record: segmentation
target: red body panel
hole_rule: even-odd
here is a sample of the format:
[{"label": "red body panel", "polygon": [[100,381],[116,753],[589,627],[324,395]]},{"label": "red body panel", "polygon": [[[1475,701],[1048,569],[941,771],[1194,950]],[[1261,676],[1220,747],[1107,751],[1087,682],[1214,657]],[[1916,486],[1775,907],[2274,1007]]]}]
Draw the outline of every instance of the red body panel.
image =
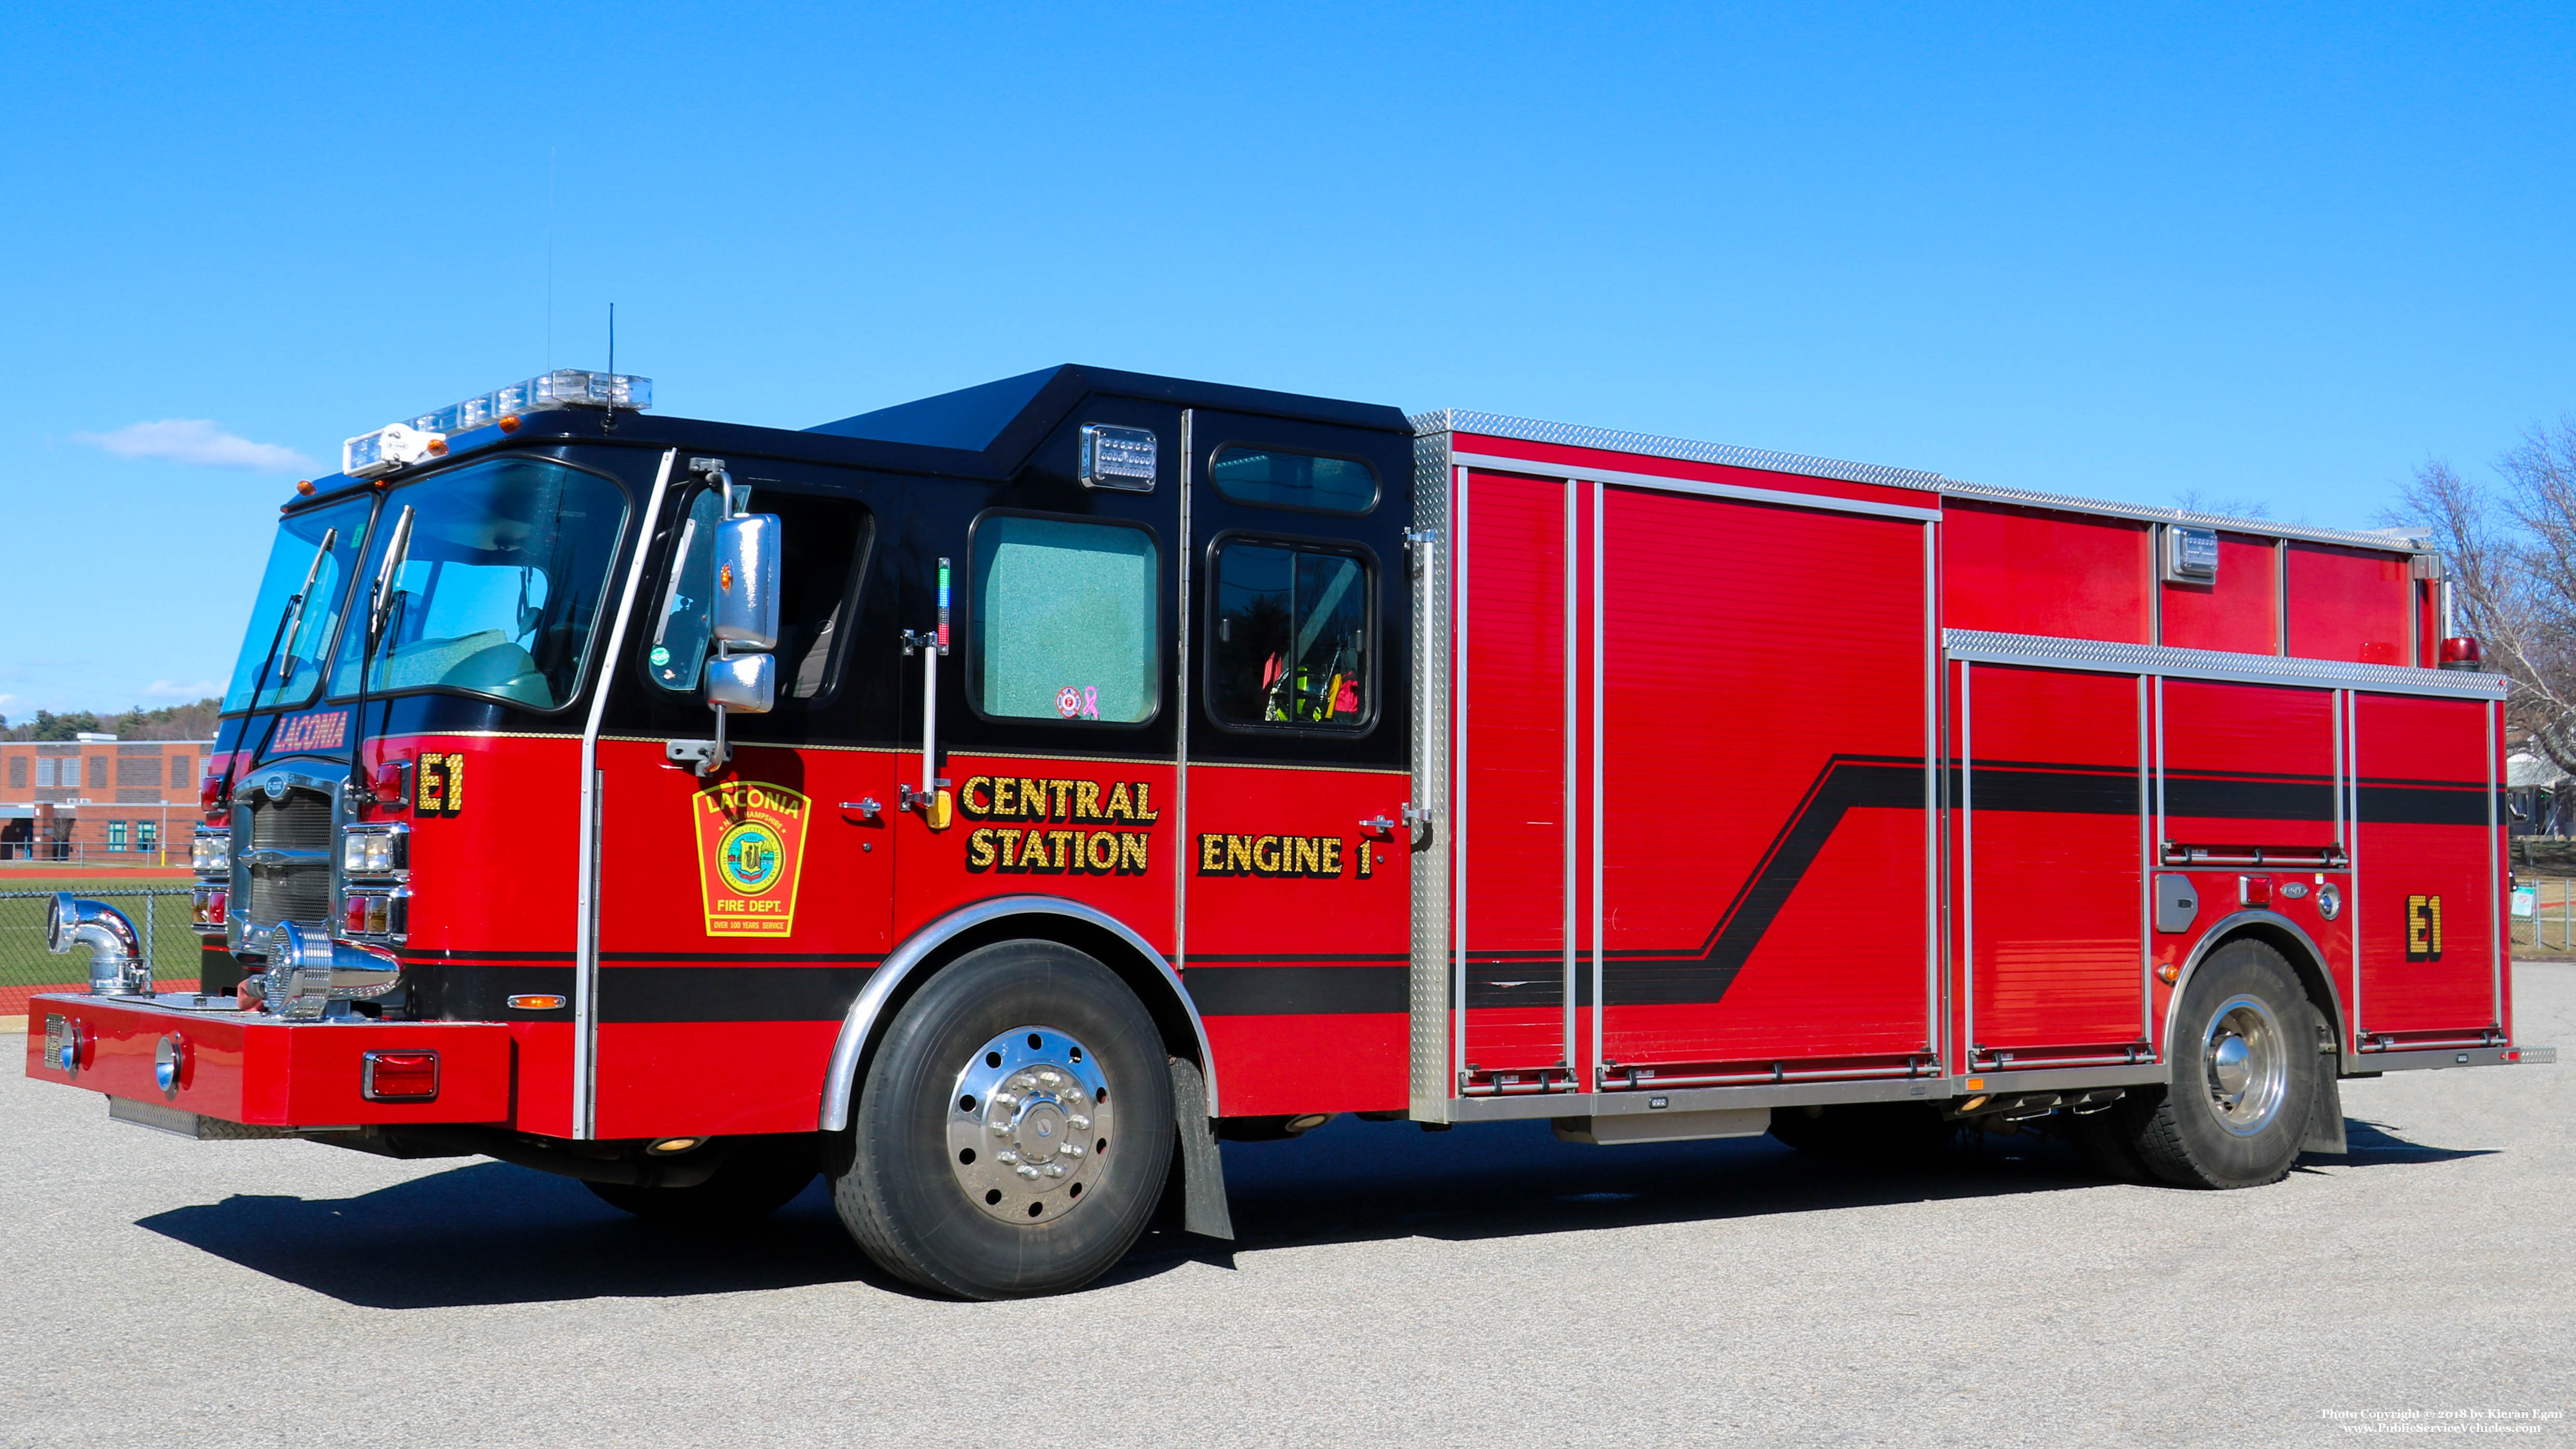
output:
[{"label": "red body panel", "polygon": [[[1194,764],[1187,799],[1186,907],[1189,925],[1184,981],[1204,1016],[1227,1114],[1248,1116],[1400,1108],[1407,1096],[1409,912],[1412,858],[1400,828],[1363,826],[1363,820],[1399,821],[1408,786],[1403,775],[1352,770]],[[1315,843],[1310,855],[1297,854],[1299,840]]]},{"label": "red body panel", "polygon": [[2161,701],[2164,789],[2162,840],[2183,846],[2324,848],[2338,841],[2333,802],[2333,694],[2328,690],[2176,679],[2163,681]]},{"label": "red body panel", "polygon": [[1973,1045],[1983,1054],[2052,1055],[2146,1039],[2142,809],[2142,692],[2136,677],[1976,665],[1968,687],[1970,935]]},{"label": "red body panel", "polygon": [[2145,525],[2126,520],[1953,500],[1943,509],[1942,580],[1944,627],[2137,643],[2152,642],[2153,538]]},{"label": "red body panel", "polygon": [[[2361,943],[2360,1034],[2473,1036],[2504,1021],[2499,989],[2496,840],[2486,814],[2492,807],[2487,752],[2493,741],[2486,703],[2363,694],[2356,699],[2354,740],[2362,803],[2355,847],[2356,917]],[[2427,902],[2440,899],[2438,941],[2427,936],[2434,923],[2420,904],[2410,920],[2410,901]]]},{"label": "red body panel", "polygon": [[1474,1071],[1516,1071],[1573,1067],[1565,1031],[1564,986],[1568,940],[1568,735],[1569,568],[1577,550],[1573,484],[1480,472],[1469,475],[1463,510],[1470,563],[1463,573],[1464,606],[1470,622],[1461,652],[1463,739],[1461,767],[1464,937],[1469,982],[1465,1062]]},{"label": "red body panel", "polygon": [[[31,1002],[27,1075],[228,1121],[255,1125],[298,1126],[381,1123],[501,1123],[511,1119],[512,1043],[509,1027],[478,1023],[284,1023],[241,1013],[211,1014],[165,1010],[135,1002],[68,996],[38,996]],[[363,1055],[371,1051],[424,1051],[439,1053],[438,1097],[426,1102],[376,1102],[361,1095]],[[95,1035],[89,1063],[75,1075],[63,1072],[46,1058],[48,1016],[74,1018]],[[175,1093],[164,1093],[155,1079],[156,1052],[165,1035],[184,1037],[188,1064]]]},{"label": "red body panel", "polygon": [[1625,488],[1606,489],[1602,873],[1608,982],[1603,1054],[1616,1063],[1721,1063],[1796,1057],[1899,1057],[1928,1050],[1924,793],[1927,587],[1922,525],[1900,519],[1802,510]]},{"label": "red body panel", "polygon": [[2404,663],[2412,592],[2406,560],[2392,554],[2294,541],[2288,545],[2288,652],[2293,656],[2392,665]]},{"label": "red body panel", "polygon": [[2282,650],[2278,550],[2272,541],[2222,531],[2218,534],[2219,568],[2215,584],[2168,582],[2161,584],[2161,641],[2167,646],[2259,654],[2278,654]]}]

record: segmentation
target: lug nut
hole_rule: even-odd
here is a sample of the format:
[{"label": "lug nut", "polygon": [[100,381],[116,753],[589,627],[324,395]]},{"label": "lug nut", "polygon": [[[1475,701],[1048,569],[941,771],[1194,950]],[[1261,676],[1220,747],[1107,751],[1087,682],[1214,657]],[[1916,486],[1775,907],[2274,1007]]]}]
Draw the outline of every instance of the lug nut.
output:
[{"label": "lug nut", "polygon": [[1085,1150],[1079,1146],[1068,1144],[1063,1150],[1064,1155],[1073,1158],[1080,1158],[1085,1154]]},{"label": "lug nut", "polygon": [[1044,1170],[1046,1176],[1053,1178],[1061,1178],[1067,1174],[1067,1169],[1061,1163],[1054,1163],[1047,1166]]},{"label": "lug nut", "polygon": [[1086,1131],[1091,1128],[1092,1122],[1088,1117],[1079,1115],[1070,1115],[1067,1120],[1069,1125],[1077,1131]]},{"label": "lug nut", "polygon": [[1019,1154],[1013,1151],[1005,1150],[995,1154],[995,1161],[1008,1164],[1020,1161]]},{"label": "lug nut", "polygon": [[1013,1170],[1022,1177],[1034,1180],[1040,1175],[1038,1169],[1022,1163]]}]

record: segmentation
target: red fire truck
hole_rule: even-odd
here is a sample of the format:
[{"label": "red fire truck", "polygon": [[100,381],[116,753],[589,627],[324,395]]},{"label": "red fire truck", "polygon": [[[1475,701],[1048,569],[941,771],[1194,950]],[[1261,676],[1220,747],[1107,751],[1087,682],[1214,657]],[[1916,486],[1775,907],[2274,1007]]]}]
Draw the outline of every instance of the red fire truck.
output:
[{"label": "red fire truck", "polygon": [[1916,472],[1463,412],[1429,413],[1066,365],[797,431],[649,417],[645,379],[561,371],[350,440],[341,476],[302,485],[283,509],[207,773],[196,850],[200,989],[156,994],[129,923],[95,902],[57,901],[54,942],[91,949],[92,992],[38,998],[28,1074],[105,1093],[114,1116],[199,1137],[288,1136],[399,1157],[483,1155],[571,1176],[643,1217],[705,1223],[772,1211],[822,1173],[855,1240],[890,1270],[941,1292],[987,1298],[1078,1287],[1119,1259],[1166,1201],[1193,1232],[1228,1233],[1215,1140],[1283,1137],[1345,1112],[1447,1126],[1532,1117],[1600,1145],[1771,1133],[1805,1149],[1902,1153],[1969,1127],[2062,1127],[2110,1172],[2213,1188],[2275,1181],[2303,1148],[2341,1147],[2340,1077],[2530,1059],[2512,1038],[2499,794],[2502,684],[2447,627],[2442,562],[2419,541],[2029,493]]}]

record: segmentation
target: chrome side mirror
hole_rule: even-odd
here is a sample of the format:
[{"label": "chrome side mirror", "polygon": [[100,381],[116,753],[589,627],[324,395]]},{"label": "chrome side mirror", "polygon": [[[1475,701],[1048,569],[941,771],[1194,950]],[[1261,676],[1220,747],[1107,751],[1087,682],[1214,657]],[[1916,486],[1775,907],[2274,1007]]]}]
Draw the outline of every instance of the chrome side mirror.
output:
[{"label": "chrome side mirror", "polygon": [[780,521],[776,515],[740,515],[720,521],[715,534],[715,590],[712,608],[712,637],[720,643],[751,651],[774,650],[778,641],[780,550]]},{"label": "chrome side mirror", "polygon": [[775,693],[775,656],[767,654],[744,654],[709,659],[706,671],[705,693],[708,704],[724,711],[746,713],[767,713],[773,708]]}]

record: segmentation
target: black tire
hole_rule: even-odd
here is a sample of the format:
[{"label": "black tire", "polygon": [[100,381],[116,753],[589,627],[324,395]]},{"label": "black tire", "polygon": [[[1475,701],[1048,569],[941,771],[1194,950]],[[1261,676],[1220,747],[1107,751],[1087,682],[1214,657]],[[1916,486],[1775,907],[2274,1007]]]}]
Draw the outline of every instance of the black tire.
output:
[{"label": "black tire", "polygon": [[1944,1118],[1939,1107],[1929,1103],[1887,1102],[1774,1109],[1770,1131],[1775,1139],[1802,1152],[1837,1161],[1911,1167],[1932,1161],[1957,1135],[1957,1124]]},{"label": "black tire", "polygon": [[[2314,1038],[2315,1012],[2280,952],[2258,940],[2240,939],[2223,945],[2201,964],[2185,987],[2170,1052],[2176,1078],[2164,1092],[2134,1092],[2114,1110],[2138,1158],[2157,1178],[2181,1187],[2229,1189],[2266,1185],[2284,1178],[2299,1154],[2319,1092],[2321,1065]],[[2228,1075],[2225,1041],[2233,1035],[2243,1046],[2243,1076]]]},{"label": "black tire", "polygon": [[[973,1300],[1035,1296],[1077,1289],[1117,1263],[1143,1233],[1163,1192],[1175,1138],[1169,1072],[1160,1035],[1141,1003],[1114,973],[1085,953],[1048,941],[1010,941],[975,950],[938,973],[900,1011],[865,1072],[848,1142],[834,1157],[833,1196],[841,1220],[864,1251],[890,1272],[935,1291]],[[1077,1165],[1070,1199],[1046,1185],[1025,1188],[1034,1217],[1023,1221],[1012,1198],[1007,1219],[969,1193],[966,1169],[952,1165],[952,1131],[962,1119],[975,1132],[1001,1112],[994,1090],[963,1112],[958,1088],[992,1043],[1028,1028],[1043,1033],[1053,1054],[1076,1042],[1102,1093],[1095,1109],[1108,1135]],[[978,1171],[995,1172],[998,1150]]]},{"label": "black tire", "polygon": [[[648,1221],[675,1227],[698,1229],[738,1225],[766,1217],[799,1195],[818,1173],[818,1164],[810,1142],[751,1139],[734,1145],[716,1172],[704,1182],[685,1187],[645,1186],[592,1182],[584,1183],[600,1200]],[[674,1167],[685,1163],[685,1158],[669,1160]]]}]

